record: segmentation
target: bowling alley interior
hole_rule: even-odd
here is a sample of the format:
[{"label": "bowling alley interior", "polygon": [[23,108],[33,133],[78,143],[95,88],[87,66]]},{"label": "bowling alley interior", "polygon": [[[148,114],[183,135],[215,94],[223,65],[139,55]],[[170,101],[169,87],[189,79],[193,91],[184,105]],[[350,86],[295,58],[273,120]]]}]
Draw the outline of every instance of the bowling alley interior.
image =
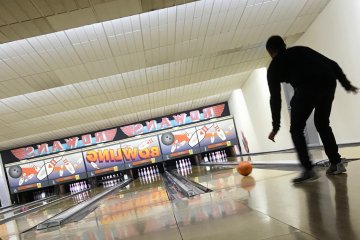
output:
[{"label": "bowling alley interior", "polygon": [[90,239],[185,239],[313,240],[311,239],[360,240],[360,199],[360,127],[359,94],[350,94],[338,82],[331,110],[330,125],[335,136],[344,169],[336,174],[329,174],[330,162],[314,123],[314,112],[308,119],[304,132],[305,139],[317,179],[296,183],[292,181],[303,171],[290,132],[291,100],[295,92],[289,84],[281,83],[281,125],[274,142],[267,138],[273,127],[267,72],[272,59],[265,46],[270,36],[282,36],[287,47],[306,46],[337,62],[351,83],[360,88],[360,71],[358,58],[360,51],[360,2],[356,0],[69,0],[13,0],[0,2],[0,239]]}]

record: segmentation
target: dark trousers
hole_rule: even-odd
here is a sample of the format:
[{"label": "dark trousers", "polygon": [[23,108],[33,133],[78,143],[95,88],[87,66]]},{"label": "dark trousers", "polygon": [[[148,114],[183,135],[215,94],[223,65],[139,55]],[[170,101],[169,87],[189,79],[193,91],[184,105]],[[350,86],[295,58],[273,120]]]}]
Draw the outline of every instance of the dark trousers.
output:
[{"label": "dark trousers", "polygon": [[293,98],[291,100],[291,124],[290,131],[300,162],[305,169],[309,170],[313,167],[310,159],[304,134],[304,130],[306,125],[306,122],[313,110],[315,110],[314,117],[314,122],[323,144],[325,152],[328,157],[330,162],[333,164],[339,163],[341,158],[338,152],[338,147],[334,135],[330,126],[330,120],[329,120],[336,87],[336,83],[328,86],[315,87],[313,86],[305,86],[296,88]]}]

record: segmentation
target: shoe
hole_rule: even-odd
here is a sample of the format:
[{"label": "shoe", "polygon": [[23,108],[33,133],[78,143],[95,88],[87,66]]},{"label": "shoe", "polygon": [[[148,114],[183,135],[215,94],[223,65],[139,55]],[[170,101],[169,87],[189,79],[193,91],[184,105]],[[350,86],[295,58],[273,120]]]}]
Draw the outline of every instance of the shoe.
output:
[{"label": "shoe", "polygon": [[336,164],[331,164],[329,168],[327,169],[326,174],[331,175],[335,175],[340,174],[346,172],[346,169],[344,164],[341,160],[341,162]]},{"label": "shoe", "polygon": [[296,183],[300,183],[308,181],[314,180],[318,178],[319,178],[319,177],[314,170],[304,170],[298,177],[293,179],[292,182],[296,184]]}]

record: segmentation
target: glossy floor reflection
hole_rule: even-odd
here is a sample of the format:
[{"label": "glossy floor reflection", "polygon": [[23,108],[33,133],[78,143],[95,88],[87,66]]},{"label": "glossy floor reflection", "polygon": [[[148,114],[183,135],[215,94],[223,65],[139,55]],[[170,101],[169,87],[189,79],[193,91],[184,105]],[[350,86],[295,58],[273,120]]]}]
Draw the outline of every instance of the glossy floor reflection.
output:
[{"label": "glossy floor reflection", "polygon": [[[60,228],[43,231],[31,231],[12,237],[12,239],[127,239],[275,239],[283,240],[298,239],[360,239],[360,228],[356,227],[360,224],[360,177],[358,173],[360,169],[360,161],[353,161],[348,164],[348,173],[335,176],[325,176],[325,168],[318,168],[321,177],[316,181],[295,185],[291,184],[291,179],[297,176],[298,172],[268,169],[254,169],[250,176],[244,177],[238,174],[234,168],[214,166],[194,166],[187,176],[191,180],[198,182],[213,190],[211,193],[204,194],[191,198],[184,198],[173,202],[169,200],[162,180],[158,178],[148,182],[143,182],[136,180],[126,189],[121,190],[109,195],[103,199],[95,210],[79,222],[70,223]],[[355,158],[360,156],[359,147],[339,149],[344,157]],[[277,154],[270,159],[289,159],[296,160],[294,153]],[[321,150],[312,150],[313,154],[321,157]],[[257,157],[266,160],[268,155]]]}]

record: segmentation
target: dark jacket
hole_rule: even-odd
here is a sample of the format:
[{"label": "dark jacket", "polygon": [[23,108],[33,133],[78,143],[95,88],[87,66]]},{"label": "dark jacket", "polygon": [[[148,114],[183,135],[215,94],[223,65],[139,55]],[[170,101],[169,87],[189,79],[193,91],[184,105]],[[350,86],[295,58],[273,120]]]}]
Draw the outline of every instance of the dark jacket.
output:
[{"label": "dark jacket", "polygon": [[291,84],[295,91],[298,88],[304,87],[305,88],[319,88],[331,85],[336,86],[336,79],[338,79],[343,87],[348,90],[351,86],[351,84],[347,79],[342,70],[336,62],[328,58],[308,47],[296,46],[287,49],[279,53],[271,62],[268,69],[267,74],[268,83],[271,97],[270,98],[270,102],[273,124],[273,131],[276,132],[280,129],[281,94],[281,82],[285,82]]}]

